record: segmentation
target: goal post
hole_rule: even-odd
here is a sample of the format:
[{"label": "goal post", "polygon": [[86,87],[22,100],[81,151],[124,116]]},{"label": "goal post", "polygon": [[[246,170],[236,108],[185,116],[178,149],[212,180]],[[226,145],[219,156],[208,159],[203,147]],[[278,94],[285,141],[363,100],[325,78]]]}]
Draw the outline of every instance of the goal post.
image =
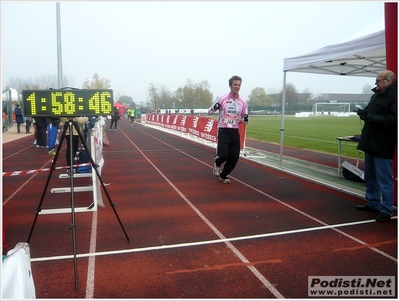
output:
[{"label": "goal post", "polygon": [[313,115],[334,115],[338,113],[350,113],[350,103],[315,103],[314,105],[313,103],[312,111]]}]

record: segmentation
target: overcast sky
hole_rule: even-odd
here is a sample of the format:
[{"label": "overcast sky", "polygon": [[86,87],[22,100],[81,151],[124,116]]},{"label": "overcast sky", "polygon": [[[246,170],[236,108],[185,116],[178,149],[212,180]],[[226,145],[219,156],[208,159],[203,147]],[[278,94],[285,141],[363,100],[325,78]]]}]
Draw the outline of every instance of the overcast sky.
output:
[{"label": "overcast sky", "polygon": [[[146,1],[60,1],[63,75],[71,79],[73,87],[82,88],[83,81],[96,73],[109,80],[115,96],[128,95],[138,104],[148,100],[147,90],[150,83],[166,87],[172,92],[181,87],[190,79],[195,83],[207,80],[214,97],[229,93],[228,80],[235,73],[243,78],[241,93],[246,99],[255,87],[262,87],[268,92],[274,90],[279,92],[283,85],[283,58],[298,56],[346,39],[374,23],[384,19],[384,3],[372,1],[328,1],[324,2],[310,1]],[[35,2],[1,1],[1,67],[2,87],[6,85],[10,78],[25,79],[57,74],[56,2]],[[374,78],[342,77],[288,72],[286,82],[294,84],[300,93],[307,89],[314,93],[361,93],[364,84],[374,84]]]}]

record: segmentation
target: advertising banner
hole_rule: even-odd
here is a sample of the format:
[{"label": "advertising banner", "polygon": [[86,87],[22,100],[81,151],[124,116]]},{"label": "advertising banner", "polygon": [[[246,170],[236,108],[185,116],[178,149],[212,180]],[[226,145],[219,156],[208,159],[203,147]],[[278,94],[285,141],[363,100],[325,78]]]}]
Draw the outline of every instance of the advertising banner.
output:
[{"label": "advertising banner", "polygon": [[[142,122],[161,127],[167,129],[190,134],[203,139],[209,141],[216,143],[217,141],[217,131],[218,119],[214,118],[209,118],[200,116],[182,115],[149,114],[145,114],[147,115],[142,115]],[[242,122],[239,123],[240,143],[240,149],[243,150],[246,133],[246,124]]]}]

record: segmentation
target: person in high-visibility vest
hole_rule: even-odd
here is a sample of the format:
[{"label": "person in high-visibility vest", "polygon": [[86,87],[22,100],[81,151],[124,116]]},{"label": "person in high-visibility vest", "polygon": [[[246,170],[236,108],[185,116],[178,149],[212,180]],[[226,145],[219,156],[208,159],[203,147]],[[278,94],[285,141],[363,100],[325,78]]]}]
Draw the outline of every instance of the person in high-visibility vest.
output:
[{"label": "person in high-visibility vest", "polygon": [[131,110],[130,108],[129,115],[131,121],[131,125],[132,123],[132,126],[136,116],[135,115],[135,110],[132,108]]}]

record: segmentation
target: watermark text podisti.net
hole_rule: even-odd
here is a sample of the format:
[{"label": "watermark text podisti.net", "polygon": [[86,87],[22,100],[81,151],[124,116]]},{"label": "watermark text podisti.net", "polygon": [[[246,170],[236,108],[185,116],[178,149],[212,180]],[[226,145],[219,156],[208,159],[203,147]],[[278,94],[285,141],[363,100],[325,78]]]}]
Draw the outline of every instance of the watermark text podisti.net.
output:
[{"label": "watermark text podisti.net", "polygon": [[375,297],[395,297],[395,276],[308,276],[308,297],[315,297],[327,296],[335,297],[368,297],[366,296]]}]

